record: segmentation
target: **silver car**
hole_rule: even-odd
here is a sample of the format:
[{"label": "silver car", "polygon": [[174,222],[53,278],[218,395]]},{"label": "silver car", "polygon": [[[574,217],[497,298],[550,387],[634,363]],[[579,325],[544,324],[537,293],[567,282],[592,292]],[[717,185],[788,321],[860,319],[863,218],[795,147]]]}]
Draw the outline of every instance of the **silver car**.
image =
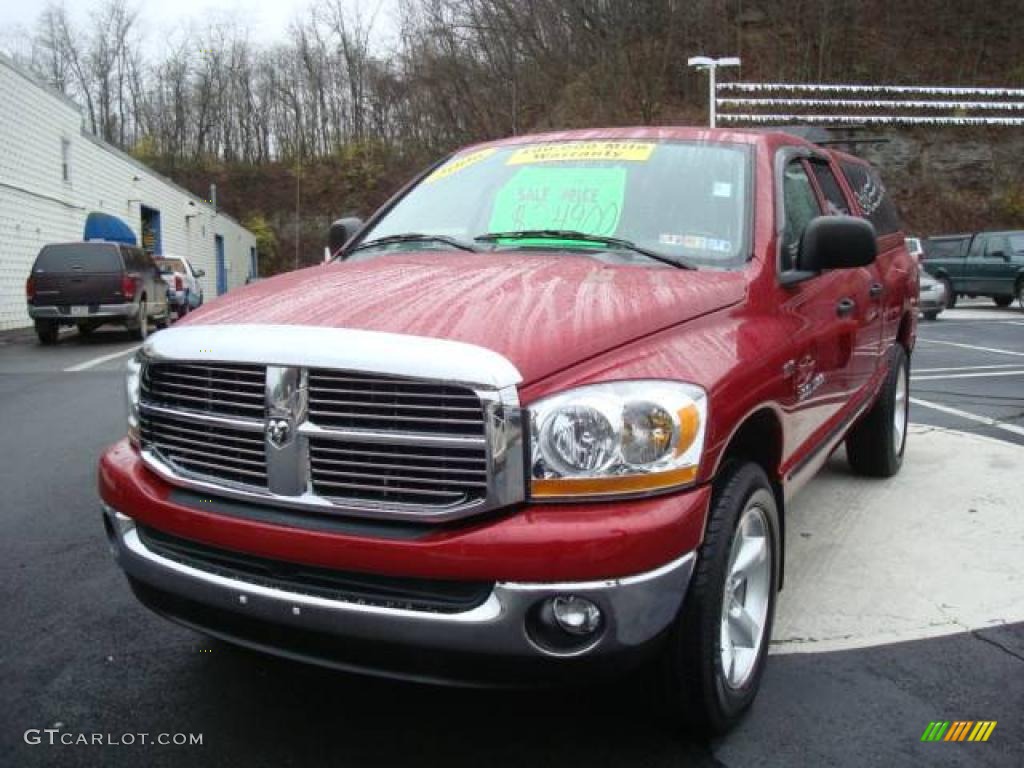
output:
[{"label": "silver car", "polygon": [[919,310],[927,320],[934,321],[942,311],[946,309],[948,300],[944,283],[936,279],[922,270],[919,274]]}]

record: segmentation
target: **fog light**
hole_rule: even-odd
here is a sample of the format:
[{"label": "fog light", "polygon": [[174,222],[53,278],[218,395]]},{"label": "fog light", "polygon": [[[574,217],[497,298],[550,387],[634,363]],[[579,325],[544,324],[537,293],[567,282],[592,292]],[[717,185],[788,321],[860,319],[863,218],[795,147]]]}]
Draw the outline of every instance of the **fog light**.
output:
[{"label": "fog light", "polygon": [[574,596],[555,597],[552,603],[553,615],[560,628],[568,633],[578,636],[590,635],[599,628],[601,621],[601,612],[597,605],[585,598]]}]

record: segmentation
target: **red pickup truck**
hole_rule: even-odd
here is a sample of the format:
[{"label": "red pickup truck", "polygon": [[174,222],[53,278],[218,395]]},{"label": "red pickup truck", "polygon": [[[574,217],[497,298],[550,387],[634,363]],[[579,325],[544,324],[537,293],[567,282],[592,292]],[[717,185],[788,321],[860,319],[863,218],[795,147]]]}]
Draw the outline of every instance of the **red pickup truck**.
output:
[{"label": "red pickup truck", "polygon": [[238,289],[149,338],[127,371],[128,437],[105,452],[98,467],[104,524],[117,559],[141,602],[172,620],[246,647],[348,670],[437,682],[578,681],[642,666],[664,685],[665,704],[683,725],[722,733],[750,706],[762,677],[783,570],[787,504],[842,442],[856,472],[887,478],[900,470],[907,433],[909,357],[915,342],[917,274],[886,191],[868,164],[784,134],[681,128],[585,130],[510,138],[461,150],[424,172],[365,223],[343,219],[332,228],[333,261]]}]

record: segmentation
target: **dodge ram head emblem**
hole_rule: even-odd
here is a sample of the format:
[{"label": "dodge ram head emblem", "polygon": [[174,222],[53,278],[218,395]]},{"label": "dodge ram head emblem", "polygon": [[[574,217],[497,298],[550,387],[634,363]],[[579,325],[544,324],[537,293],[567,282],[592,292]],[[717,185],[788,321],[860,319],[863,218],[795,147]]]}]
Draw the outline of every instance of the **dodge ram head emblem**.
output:
[{"label": "dodge ram head emblem", "polygon": [[290,434],[290,424],[286,419],[276,418],[269,421],[266,428],[266,435],[271,444],[277,447],[281,447],[288,441]]}]

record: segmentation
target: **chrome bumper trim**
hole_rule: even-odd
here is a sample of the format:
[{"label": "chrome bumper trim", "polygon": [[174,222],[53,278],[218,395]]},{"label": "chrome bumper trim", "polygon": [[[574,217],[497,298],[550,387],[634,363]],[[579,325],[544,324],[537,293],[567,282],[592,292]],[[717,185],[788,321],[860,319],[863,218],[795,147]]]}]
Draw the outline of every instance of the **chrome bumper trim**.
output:
[{"label": "chrome bumper trim", "polygon": [[29,316],[33,319],[46,319],[77,320],[97,318],[113,318],[117,317],[132,318],[137,317],[139,306],[133,303],[122,304],[96,305],[96,311],[91,311],[85,315],[73,315],[61,311],[61,307],[55,306],[39,306],[29,305],[28,310]]},{"label": "chrome bumper trim", "polygon": [[485,602],[471,610],[457,613],[437,613],[353,603],[276,589],[204,571],[163,557],[148,549],[141,541],[133,519],[104,505],[114,556],[127,575],[156,588],[203,604],[269,622],[343,637],[398,642],[411,647],[503,656],[534,658],[558,655],[535,646],[525,632],[526,613],[539,601],[566,593],[589,598],[601,608],[606,624],[596,642],[574,655],[596,656],[635,648],[655,638],[671,624],[681,607],[696,560],[692,551],[652,571],[623,578],[582,582],[546,583],[498,582]]}]

